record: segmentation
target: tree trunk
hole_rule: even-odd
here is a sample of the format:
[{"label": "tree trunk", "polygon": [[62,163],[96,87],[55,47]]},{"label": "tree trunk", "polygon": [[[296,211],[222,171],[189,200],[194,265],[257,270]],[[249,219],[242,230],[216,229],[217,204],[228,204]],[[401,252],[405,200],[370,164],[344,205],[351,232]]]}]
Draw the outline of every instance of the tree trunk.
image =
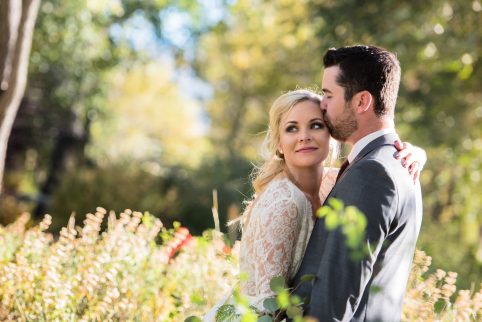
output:
[{"label": "tree trunk", "polygon": [[36,208],[33,212],[33,218],[38,220],[42,219],[49,207],[51,196],[61,180],[62,176],[68,168],[68,163],[73,160],[76,166],[80,166],[81,163],[85,161],[85,147],[89,141],[90,137],[90,133],[91,119],[87,117],[83,126],[79,126],[78,116],[72,113],[68,121],[68,126],[60,132],[56,140],[55,146],[52,153],[50,165],[46,180],[40,190],[40,195],[38,199]]},{"label": "tree trunk", "polygon": [[0,0],[0,194],[2,190],[3,174],[8,140],[16,114],[25,90],[27,80],[28,64],[31,46],[34,27],[40,3],[40,0]]}]

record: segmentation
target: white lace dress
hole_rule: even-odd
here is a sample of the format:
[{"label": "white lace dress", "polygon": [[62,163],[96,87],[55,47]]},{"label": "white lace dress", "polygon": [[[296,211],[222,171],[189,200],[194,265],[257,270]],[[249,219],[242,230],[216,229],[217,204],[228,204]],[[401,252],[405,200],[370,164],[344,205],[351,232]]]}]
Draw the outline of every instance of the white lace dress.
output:
[{"label": "white lace dress", "polygon": [[[241,291],[248,299],[251,305],[263,311],[263,300],[274,295],[270,287],[270,282],[273,277],[283,276],[288,280],[294,277],[301,263],[314,223],[312,207],[310,202],[303,192],[291,181],[285,177],[272,180],[255,202],[249,212],[242,235],[239,262],[241,272],[247,273],[249,279],[241,284]],[[332,168],[326,168],[320,189],[320,199],[322,204],[335,184],[338,169]],[[227,298],[225,298],[205,316],[204,321],[214,321],[215,313],[220,306],[225,303]]]}]

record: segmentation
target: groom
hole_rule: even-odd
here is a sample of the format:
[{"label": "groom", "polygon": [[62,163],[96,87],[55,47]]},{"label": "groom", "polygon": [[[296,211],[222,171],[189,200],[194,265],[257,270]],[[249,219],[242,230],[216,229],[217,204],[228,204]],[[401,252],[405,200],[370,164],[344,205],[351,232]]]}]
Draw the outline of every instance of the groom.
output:
[{"label": "groom", "polygon": [[[400,79],[400,65],[395,55],[382,48],[371,46],[353,46],[328,50],[324,57],[324,71],[322,85],[324,95],[321,107],[324,112],[325,121],[333,137],[352,146],[348,159],[340,170],[336,184],[327,199],[332,197],[343,201],[345,206],[354,205],[363,212],[367,220],[364,243],[369,251],[363,259],[352,260],[342,229],[328,230],[325,226],[324,219],[317,219],[301,266],[292,284],[300,286],[293,292],[301,297],[307,299],[304,314],[317,318],[320,322],[331,321],[399,321],[401,317],[402,301],[409,274],[422,217],[422,203],[419,183],[414,183],[408,172],[393,156],[396,151],[393,142],[399,138],[395,132],[394,112]],[[317,276],[313,282],[301,282],[301,276],[311,274]]]}]

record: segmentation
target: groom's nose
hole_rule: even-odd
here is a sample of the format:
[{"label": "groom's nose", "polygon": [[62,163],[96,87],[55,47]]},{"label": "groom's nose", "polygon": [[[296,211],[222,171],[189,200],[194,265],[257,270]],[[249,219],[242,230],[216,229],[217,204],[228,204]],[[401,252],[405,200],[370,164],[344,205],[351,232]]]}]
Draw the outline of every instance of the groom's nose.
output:
[{"label": "groom's nose", "polygon": [[323,97],[322,100],[320,102],[320,107],[322,111],[326,111],[327,107],[326,109],[325,99]]}]

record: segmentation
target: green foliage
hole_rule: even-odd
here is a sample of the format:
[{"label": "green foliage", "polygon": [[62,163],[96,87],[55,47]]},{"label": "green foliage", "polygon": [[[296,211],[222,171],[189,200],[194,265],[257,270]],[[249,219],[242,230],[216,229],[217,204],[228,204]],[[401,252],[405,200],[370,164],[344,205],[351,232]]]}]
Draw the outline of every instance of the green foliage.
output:
[{"label": "green foliage", "polygon": [[260,132],[266,130],[267,112],[273,100],[283,92],[299,86],[311,86],[315,83],[319,68],[319,61],[315,54],[320,51],[319,42],[314,33],[319,21],[307,19],[310,15],[310,5],[292,0],[280,2],[257,2],[241,0],[228,7],[226,20],[220,21],[218,26],[201,37],[195,65],[200,76],[211,84],[215,93],[207,108],[212,124],[209,135],[217,147],[224,147],[218,151],[219,157],[228,161],[235,155],[255,159],[258,154],[256,148],[261,139]]},{"label": "green foliage", "polygon": [[[184,228],[176,224],[172,234],[166,235],[162,244],[155,243],[162,225],[160,221],[146,213],[126,211],[117,216],[113,213],[109,214],[107,230],[101,233],[100,226],[107,213],[103,208],[97,208],[96,214],[87,214],[83,227],[76,226],[73,217],[61,231],[59,238],[55,241],[46,231],[53,219],[47,215],[39,225],[27,228],[28,215],[22,215],[14,224],[0,227],[0,320],[34,320],[39,321],[62,320],[150,320],[154,317],[163,321],[200,321],[199,316],[205,313],[242,278],[236,275],[239,242],[227,255],[222,235],[213,231],[206,232],[202,237],[185,238],[177,256],[172,256],[171,247],[179,242],[179,234]],[[432,259],[423,252],[417,251],[414,260],[404,304],[402,321],[412,321],[416,319],[446,321],[462,320],[467,321],[478,321],[482,316],[482,289],[476,291],[462,290],[456,295],[456,273],[439,270],[426,276]],[[256,312],[235,286],[231,302],[225,304],[218,313],[217,321],[269,321],[279,319],[284,312],[296,322],[310,321],[309,317],[302,317],[300,298],[291,294],[293,290],[282,287],[285,279],[276,277],[272,281],[273,288],[277,289],[275,299],[267,299],[264,304],[269,313]],[[309,282],[314,276],[306,276],[302,279]]]},{"label": "green foliage", "polygon": [[[73,216],[67,226],[62,228],[59,238],[55,240],[46,231],[53,219],[47,215],[39,225],[27,229],[25,225],[29,217],[24,215],[16,222],[6,227],[0,226],[0,316],[0,320],[34,320],[38,321],[65,320],[150,320],[154,317],[163,321],[179,321],[189,316],[202,313],[205,308],[214,304],[217,295],[227,292],[230,286],[217,282],[219,275],[230,281],[234,280],[233,269],[237,260],[227,260],[221,236],[214,234],[209,239],[201,237],[192,239],[189,235],[181,234],[186,228],[179,227],[174,229],[174,234],[160,245],[155,242],[162,225],[160,221],[146,213],[134,212],[127,210],[116,216],[113,212],[109,213],[107,229],[101,233],[100,226],[107,213],[103,208],[97,208],[96,214],[87,214],[83,227],[76,226]],[[172,251],[174,246],[180,248],[176,257]],[[197,321],[192,316],[190,321]]]},{"label": "green foliage", "polygon": [[167,211],[170,205],[168,192],[162,190],[162,186],[159,183],[159,177],[153,175],[148,172],[125,164],[126,165],[111,166],[107,168],[89,168],[85,167],[79,168],[65,175],[53,198],[49,212],[57,218],[57,222],[54,228],[59,228],[59,225],[64,225],[71,212],[80,213],[87,213],[93,210],[88,205],[89,201],[101,205],[118,212],[131,207],[128,205],[132,205],[137,209],[146,209],[155,214],[161,214]]},{"label": "green foliage", "polygon": [[128,160],[132,163],[136,162],[139,167],[149,168],[158,173],[167,172],[171,167],[196,168],[200,165],[203,156],[211,153],[209,143],[203,135],[204,127],[200,119],[202,113],[201,106],[195,101],[186,97],[177,84],[173,84],[170,79],[174,76],[174,70],[166,64],[155,63],[133,66],[129,71],[121,70],[113,72],[109,79],[112,85],[105,103],[104,112],[107,117],[99,118],[92,123],[92,141],[87,152],[90,158],[98,163],[107,164],[114,164],[122,160]]},{"label": "green foliage", "polygon": [[[241,154],[252,160],[257,156],[256,148],[267,123],[267,112],[271,103],[281,92],[318,83],[322,64],[322,55],[327,48],[363,43],[380,45],[395,52],[402,65],[402,77],[396,113],[397,129],[402,138],[427,149],[428,161],[421,178],[424,196],[424,223],[421,231],[420,244],[424,248],[431,248],[438,267],[463,267],[459,284],[469,287],[470,281],[481,281],[482,259],[482,247],[480,230],[482,226],[482,184],[482,115],[480,81],[482,77],[481,58],[481,46],[482,25],[480,1],[366,1],[361,5],[355,1],[299,1],[263,2],[243,0],[228,6],[228,18],[220,22],[213,31],[202,36],[196,61],[199,75],[211,84],[215,94],[208,106],[208,113],[213,121],[210,134],[219,151],[218,155]],[[329,225],[337,226],[336,216],[326,220]],[[444,232],[449,225],[451,234],[447,237]],[[447,250],[452,256],[444,256]]]},{"label": "green foliage", "polygon": [[357,259],[362,258],[367,252],[366,246],[364,244],[365,231],[367,224],[366,216],[355,207],[351,206],[345,207],[342,201],[335,198],[330,198],[325,206],[317,210],[317,217],[325,219],[325,223],[328,230],[340,229],[345,237],[345,241],[347,246],[350,250],[352,258]]},{"label": "green foliage", "polygon": [[276,300],[277,299],[271,298],[267,298],[269,299],[265,299],[263,303],[263,307],[270,313],[274,313],[275,312],[280,308]]},{"label": "green foliage", "polygon": [[278,292],[285,288],[286,286],[285,278],[281,276],[277,277],[273,277],[270,282],[270,289],[275,292]]},{"label": "green foliage", "polygon": [[[481,231],[482,223],[482,140],[481,45],[482,25],[480,0],[470,1],[365,1],[362,5],[355,1],[264,1],[244,0],[220,2],[218,23],[210,30],[204,2],[160,0],[82,1],[70,2],[51,0],[42,2],[34,37],[27,92],[11,137],[7,163],[7,189],[19,194],[37,192],[51,170],[60,172],[60,167],[50,165],[58,138],[75,141],[64,163],[71,171],[55,185],[54,212],[68,215],[73,210],[80,214],[91,209],[92,200],[83,196],[85,187],[91,199],[115,209],[112,200],[128,200],[133,202],[126,206],[150,210],[164,219],[175,216],[198,233],[211,226],[211,191],[218,188],[221,223],[227,220],[227,208],[240,204],[251,195],[248,176],[257,157],[262,131],[266,130],[267,112],[274,98],[295,87],[316,87],[320,78],[322,53],[328,48],[359,43],[378,44],[396,52],[402,67],[402,78],[396,114],[397,130],[402,138],[426,149],[429,160],[421,176],[425,215],[418,245],[433,254],[434,266],[459,271],[458,285],[469,289],[471,283],[481,281],[482,260]],[[201,141],[188,139],[179,130],[182,125],[154,113],[155,108],[140,101],[149,96],[161,104],[192,105],[192,101],[170,95],[177,90],[178,70],[166,77],[150,74],[141,66],[151,59],[128,37],[128,30],[140,20],[146,23],[146,35],[154,30],[152,41],[173,49],[182,72],[192,67],[212,91],[212,96],[201,102],[209,119],[208,137]],[[128,166],[137,169],[136,189],[128,189],[122,179],[91,179],[88,171],[100,176],[107,167],[121,168],[122,161],[104,159],[113,150],[135,146],[132,137],[142,138],[143,161]],[[188,46],[181,48],[163,33],[163,19],[174,13],[188,15]],[[326,221],[331,228],[340,225],[338,216],[327,216]],[[196,83],[180,94],[199,93]],[[111,76],[128,81],[131,86],[119,86]],[[174,136],[160,132],[167,121]],[[103,184],[102,188],[86,188],[89,181]],[[137,103],[148,116],[138,117]],[[346,234],[356,236],[361,223]],[[73,174],[79,167],[87,180]],[[113,121],[132,122],[121,128]],[[184,110],[190,115],[198,112],[197,108]],[[102,200],[90,193],[90,189],[100,193]],[[89,171],[77,165],[84,162],[88,164]],[[123,145],[124,132],[128,129],[127,142]],[[116,114],[117,103],[122,109],[122,115]],[[114,171],[107,171],[106,177],[114,176]],[[205,146],[214,148],[208,155]],[[157,87],[168,91],[154,92]],[[178,144],[181,137],[187,144]],[[126,90],[121,95],[108,96]]]},{"label": "green foliage", "polygon": [[[250,307],[247,300],[240,292],[239,288],[235,288],[231,301],[235,304],[225,304],[221,306],[216,315],[216,321],[238,321],[241,317],[241,321],[278,321],[286,315],[296,321],[300,322],[305,321],[303,318],[303,312],[301,306],[303,304],[298,295],[292,295],[293,289],[289,289],[286,285],[285,277],[281,276],[275,276],[270,281],[270,288],[274,293],[274,297],[266,298],[263,302],[264,311],[260,311],[253,307]],[[303,276],[302,281],[311,281],[310,276]]]},{"label": "green foliage", "polygon": [[300,278],[301,282],[310,282],[316,279],[316,275],[308,274],[304,275]]},{"label": "green foliage", "polygon": [[[15,195],[27,194],[34,200],[48,203],[52,194],[58,187],[63,175],[83,165],[107,167],[105,155],[99,152],[123,144],[112,140],[103,140],[111,144],[108,148],[97,141],[92,145],[91,138],[98,139],[99,130],[91,128],[92,124],[119,115],[113,114],[109,104],[116,101],[108,96],[118,89],[112,76],[127,73],[131,68],[148,62],[148,54],[143,47],[138,45],[139,37],[133,37],[132,33],[140,21],[146,29],[140,33],[157,47],[172,48],[161,20],[167,16],[163,12],[175,11],[180,14],[200,16],[201,4],[196,2],[123,0],[107,2],[84,0],[68,3],[56,0],[42,1],[35,31],[30,62],[29,82],[25,98],[12,132],[7,163],[9,178],[16,178],[6,186]],[[152,144],[149,156],[151,163],[146,165],[146,159],[139,162],[141,167],[150,167],[159,170],[159,162],[168,161],[160,168],[178,164],[189,165],[198,164],[201,157],[192,151],[207,145],[191,135],[195,130],[190,121],[194,116],[192,101],[179,99],[180,95],[172,95],[172,89],[170,97],[162,96],[173,105],[184,107],[185,113],[174,122],[168,120],[163,124],[152,122],[151,132],[156,132],[152,127],[159,129],[173,123],[185,126],[184,132],[168,130],[173,137],[178,137],[180,141],[168,144],[166,138],[146,131],[142,143],[153,142],[162,144]],[[159,73],[155,80],[151,78],[148,82],[163,89],[176,88],[171,78],[162,77],[165,73]],[[158,156],[160,148],[164,150],[162,161],[153,162]],[[127,138],[132,139],[132,135],[125,135],[124,128],[116,129]],[[148,122],[162,117],[150,115]],[[81,212],[88,206],[84,205],[74,210]],[[136,129],[147,127],[143,124],[135,124]],[[73,208],[65,207],[62,212],[70,212]],[[192,25],[193,32],[202,26]],[[140,104],[143,110],[141,114],[145,115],[145,105]],[[140,99],[131,105],[135,108]],[[193,141],[189,147],[186,141]],[[116,160],[116,166],[123,161]],[[131,150],[128,155],[136,155]]]},{"label": "green foliage", "polygon": [[241,315],[237,312],[235,305],[229,304],[220,307],[216,313],[215,319],[216,321],[229,322],[233,322],[238,321]]},{"label": "green foliage", "polygon": [[270,317],[265,315],[266,316],[260,316],[262,317],[258,318],[257,322],[271,322],[274,320]]}]

